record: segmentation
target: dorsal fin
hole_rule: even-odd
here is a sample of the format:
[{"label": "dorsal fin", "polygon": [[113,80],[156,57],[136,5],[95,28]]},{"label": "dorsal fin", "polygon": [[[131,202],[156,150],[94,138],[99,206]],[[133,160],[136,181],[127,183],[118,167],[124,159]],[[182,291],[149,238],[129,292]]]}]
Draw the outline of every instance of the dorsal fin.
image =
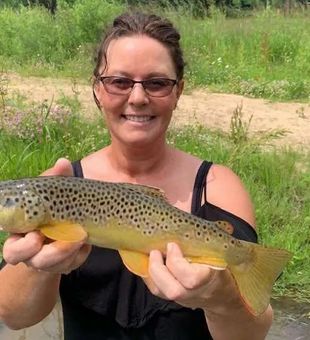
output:
[{"label": "dorsal fin", "polygon": [[168,201],[163,190],[159,188],[151,186],[143,185],[139,184],[125,183],[117,183],[127,188],[150,196]]},{"label": "dorsal fin", "polygon": [[217,220],[219,221],[215,221],[216,226],[227,233],[231,235],[232,235],[232,234],[234,230],[234,228],[229,222],[221,220]]}]

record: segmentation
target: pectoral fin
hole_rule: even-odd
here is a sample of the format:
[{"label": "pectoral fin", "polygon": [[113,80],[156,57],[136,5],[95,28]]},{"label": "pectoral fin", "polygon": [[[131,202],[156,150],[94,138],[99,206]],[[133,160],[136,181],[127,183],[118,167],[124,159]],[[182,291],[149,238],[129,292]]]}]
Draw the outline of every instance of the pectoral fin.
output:
[{"label": "pectoral fin", "polygon": [[123,250],[119,250],[119,253],[126,268],[133,273],[141,277],[148,277],[149,256],[145,255],[146,254],[131,251]]},{"label": "pectoral fin", "polygon": [[87,234],[83,227],[79,224],[66,221],[61,221],[63,222],[57,222],[44,225],[39,229],[45,236],[53,240],[57,240],[71,242],[79,242],[84,240],[87,238]]}]

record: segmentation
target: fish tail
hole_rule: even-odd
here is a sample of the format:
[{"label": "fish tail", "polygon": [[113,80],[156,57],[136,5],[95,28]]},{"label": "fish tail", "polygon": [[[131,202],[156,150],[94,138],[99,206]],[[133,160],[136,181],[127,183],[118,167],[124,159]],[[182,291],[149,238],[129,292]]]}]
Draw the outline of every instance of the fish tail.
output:
[{"label": "fish tail", "polygon": [[249,244],[253,252],[250,261],[237,265],[229,265],[228,268],[233,276],[239,289],[242,298],[249,311],[254,315],[260,315],[266,310],[269,304],[271,295],[272,288],[274,283],[281,273],[284,267],[293,255],[290,252],[282,249],[268,248],[255,244],[251,244],[243,241],[242,243]]}]

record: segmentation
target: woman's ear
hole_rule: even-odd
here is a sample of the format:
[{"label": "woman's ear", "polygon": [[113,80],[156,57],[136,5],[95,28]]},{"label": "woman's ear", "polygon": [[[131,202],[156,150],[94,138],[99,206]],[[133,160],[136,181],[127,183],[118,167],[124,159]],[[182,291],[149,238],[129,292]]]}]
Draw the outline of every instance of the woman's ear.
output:
[{"label": "woman's ear", "polygon": [[93,82],[93,96],[96,104],[99,109],[100,110],[101,110],[101,106],[100,101],[98,98],[99,98],[99,88],[100,84],[96,78]]},{"label": "woman's ear", "polygon": [[179,99],[183,91],[184,87],[184,80],[181,80],[177,85],[177,90],[176,94],[177,98],[174,109],[176,109],[178,102]]},{"label": "woman's ear", "polygon": [[179,99],[179,98],[183,92],[184,86],[184,80],[182,80],[178,82],[177,87],[177,99]]}]

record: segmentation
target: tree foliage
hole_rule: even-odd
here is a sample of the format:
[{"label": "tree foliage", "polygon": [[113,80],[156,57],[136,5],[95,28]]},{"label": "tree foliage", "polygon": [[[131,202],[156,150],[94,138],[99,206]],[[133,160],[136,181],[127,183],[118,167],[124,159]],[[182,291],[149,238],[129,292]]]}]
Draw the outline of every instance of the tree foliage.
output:
[{"label": "tree foliage", "polygon": [[[223,12],[228,16],[236,15],[237,14],[241,15],[250,10],[274,8],[281,9],[286,13],[290,12],[293,8],[302,8],[307,9],[309,6],[309,0],[119,0],[114,2],[126,4],[130,7],[140,6],[138,7],[150,6],[175,9],[182,8],[191,12],[195,16],[203,17],[204,16],[212,16],[212,8],[216,8]],[[58,5],[64,5],[71,6],[78,2],[82,2],[82,0],[1,0],[0,7],[3,6],[17,8],[21,6],[32,6],[36,5],[43,6],[49,10],[53,14],[54,14]]]}]

